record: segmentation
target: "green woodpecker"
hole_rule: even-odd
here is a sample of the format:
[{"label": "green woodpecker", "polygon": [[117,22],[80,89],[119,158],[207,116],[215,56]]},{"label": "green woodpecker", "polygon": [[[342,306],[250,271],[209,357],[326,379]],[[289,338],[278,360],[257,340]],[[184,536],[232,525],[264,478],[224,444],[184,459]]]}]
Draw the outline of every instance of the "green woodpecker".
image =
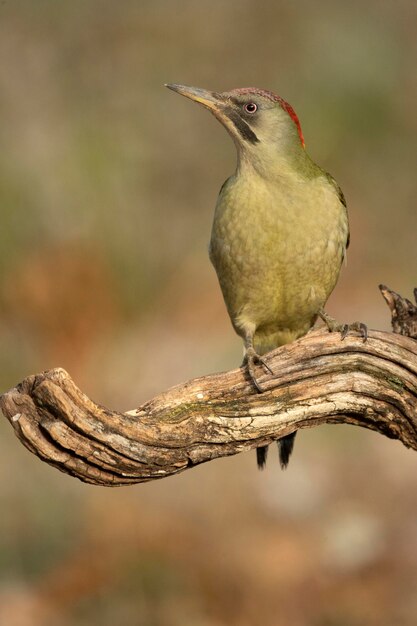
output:
[{"label": "green woodpecker", "polygon": [[[330,330],[341,330],[344,335],[353,326],[366,337],[365,326],[357,324],[341,328],[325,314],[323,308],[336,283],[349,241],[348,217],[343,193],[333,177],[313,162],[306,150],[299,120],[294,110],[285,100],[271,92],[255,88],[243,88],[221,93],[169,83],[168,88],[201,104],[211,111],[232,136],[237,149],[237,167],[235,173],[222,185],[216,206],[209,250],[233,327],[243,340],[248,373],[258,392],[263,390],[256,377],[256,367],[269,369],[262,357],[266,352],[300,337],[308,332],[319,316],[326,322]],[[295,432],[278,440],[281,466],[286,467],[293,447]],[[257,449],[258,466],[262,468],[266,462],[267,445]]]}]

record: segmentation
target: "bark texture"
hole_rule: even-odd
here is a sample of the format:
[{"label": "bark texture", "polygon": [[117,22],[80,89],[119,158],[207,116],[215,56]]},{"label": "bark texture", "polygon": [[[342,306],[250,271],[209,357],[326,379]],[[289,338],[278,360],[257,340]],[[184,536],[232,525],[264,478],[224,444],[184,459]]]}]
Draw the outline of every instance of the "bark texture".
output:
[{"label": "bark texture", "polygon": [[342,342],[339,334],[318,330],[265,356],[265,360],[275,375],[260,371],[260,381],[266,390],[262,394],[256,393],[243,368],[192,380],[168,390],[136,409],[122,414],[107,409],[95,403],[79,390],[67,372],[59,368],[31,376],[0,397],[0,405],[20,441],[32,452],[51,465],[88,483],[107,486],[121,486],[165,477],[207,461],[267,444],[295,430],[327,423],[347,423],[365,427],[401,441],[406,447],[417,449],[417,307],[386,287],[379,287],[391,310],[395,333],[369,331],[368,341],[351,334]]}]

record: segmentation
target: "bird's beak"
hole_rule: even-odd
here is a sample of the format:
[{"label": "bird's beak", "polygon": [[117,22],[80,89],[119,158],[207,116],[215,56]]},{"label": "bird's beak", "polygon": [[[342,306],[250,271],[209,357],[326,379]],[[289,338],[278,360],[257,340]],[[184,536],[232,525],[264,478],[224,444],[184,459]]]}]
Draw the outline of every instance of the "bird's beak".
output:
[{"label": "bird's beak", "polygon": [[192,87],[176,84],[167,84],[164,86],[184,96],[201,104],[212,111],[217,111],[222,100],[218,93],[194,87]]},{"label": "bird's beak", "polygon": [[174,91],[192,100],[201,104],[212,112],[212,113],[222,124],[231,135],[238,146],[241,147],[249,143],[253,144],[258,143],[259,139],[246,121],[242,119],[231,103],[226,94],[214,92],[194,87],[190,87],[176,84],[166,84],[165,86]]}]

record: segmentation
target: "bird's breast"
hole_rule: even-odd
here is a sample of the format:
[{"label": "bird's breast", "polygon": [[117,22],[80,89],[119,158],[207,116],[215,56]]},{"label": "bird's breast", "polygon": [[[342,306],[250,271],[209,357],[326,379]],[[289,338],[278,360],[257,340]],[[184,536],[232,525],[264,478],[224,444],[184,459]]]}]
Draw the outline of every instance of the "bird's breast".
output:
[{"label": "bird's breast", "polygon": [[326,301],[336,283],[347,239],[348,226],[346,212],[335,191],[323,177],[304,182],[285,181],[272,185],[263,181],[232,177],[223,187],[215,212],[210,245],[210,257],[215,267],[230,316],[237,330],[249,321],[267,332],[278,327],[286,329],[306,327],[304,333],[310,327],[312,318]]}]

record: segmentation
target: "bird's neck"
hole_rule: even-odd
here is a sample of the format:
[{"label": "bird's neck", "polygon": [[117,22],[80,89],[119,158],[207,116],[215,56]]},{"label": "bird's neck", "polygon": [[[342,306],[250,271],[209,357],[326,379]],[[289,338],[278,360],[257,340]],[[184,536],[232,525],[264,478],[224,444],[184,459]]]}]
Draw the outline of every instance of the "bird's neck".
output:
[{"label": "bird's neck", "polygon": [[311,159],[303,147],[298,146],[289,147],[284,151],[276,150],[274,146],[270,150],[266,149],[256,151],[256,149],[250,151],[238,149],[237,154],[237,176],[259,176],[265,180],[274,181],[278,181],[284,179],[292,179],[302,181],[314,178],[320,173],[320,169]]}]

